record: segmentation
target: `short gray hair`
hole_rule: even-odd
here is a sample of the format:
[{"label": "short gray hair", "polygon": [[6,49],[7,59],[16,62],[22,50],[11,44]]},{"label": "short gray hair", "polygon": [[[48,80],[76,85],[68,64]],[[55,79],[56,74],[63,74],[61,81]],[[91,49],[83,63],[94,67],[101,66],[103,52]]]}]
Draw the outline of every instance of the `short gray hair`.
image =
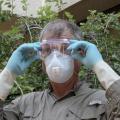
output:
[{"label": "short gray hair", "polygon": [[64,31],[68,30],[74,37],[76,39],[80,40],[82,38],[82,34],[79,25],[78,27],[75,23],[65,20],[61,19],[57,19],[57,20],[52,21],[47,24],[43,29],[40,34],[40,40],[42,40],[43,36],[47,33],[52,33],[53,35],[57,35],[59,38],[64,32]]}]

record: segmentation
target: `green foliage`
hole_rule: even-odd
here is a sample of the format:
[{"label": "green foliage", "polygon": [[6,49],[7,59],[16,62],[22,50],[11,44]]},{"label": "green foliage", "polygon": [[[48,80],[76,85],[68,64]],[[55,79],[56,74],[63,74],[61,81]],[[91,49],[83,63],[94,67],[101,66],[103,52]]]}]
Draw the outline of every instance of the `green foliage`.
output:
[{"label": "green foliage", "polygon": [[[11,11],[3,10],[2,11],[2,6],[4,3],[4,1],[2,0],[0,0],[0,22],[3,22],[10,19],[11,15]],[[6,2],[5,5],[7,4]]]},{"label": "green foliage", "polygon": [[[120,49],[120,23],[119,21],[120,13],[114,14],[113,13],[109,14],[105,14],[101,12],[97,13],[94,9],[94,11],[90,11],[90,15],[87,17],[87,21],[85,23],[81,23],[80,26],[82,32],[85,40],[87,40],[96,44],[102,54],[104,59],[113,67],[116,72],[120,73],[120,67],[119,62],[120,64],[120,52],[119,47]],[[20,17],[15,26],[13,26],[11,30],[3,33],[1,31],[0,36],[0,51],[1,55],[0,56],[0,68],[3,69],[11,55],[14,50],[21,44],[27,42],[31,42],[38,41],[39,37],[39,35],[42,29],[48,22],[57,18],[58,18],[58,14],[55,12],[51,10],[51,6],[47,5],[38,10],[38,18],[36,18]],[[42,90],[48,86],[48,78],[44,72],[42,71],[42,67],[41,62],[37,61],[37,62],[33,63],[29,69],[25,72],[25,74],[17,78],[17,81],[24,94],[30,92],[35,91]],[[83,66],[81,66],[79,75],[81,80],[87,80],[91,83],[92,87],[96,88],[100,87],[96,76],[93,72],[88,70]],[[20,95],[21,93],[20,89],[15,84],[8,98],[8,100],[14,99],[15,97]],[[0,22],[1,22],[8,19],[3,17],[6,17],[6,13],[4,12],[0,9]],[[65,12],[64,14],[68,20],[73,21],[75,21],[73,16],[69,12]],[[22,0],[23,7],[24,11],[27,11],[27,0]],[[59,8],[63,3],[59,0],[49,0],[49,1],[53,2],[59,2],[56,4]],[[12,14],[10,13],[9,12],[8,16]],[[0,7],[2,3],[1,1],[0,5]]]},{"label": "green foliage", "polygon": [[52,10],[51,11],[51,6],[49,5],[45,5],[47,6],[41,7],[38,11],[38,15],[39,17],[38,18],[41,22],[42,25],[44,25],[48,23],[48,22],[53,20],[57,18],[58,16],[58,14]]},{"label": "green foliage", "polygon": [[[81,25],[81,29],[83,33],[84,39],[94,43],[96,44],[102,54],[105,61],[109,63],[118,74],[120,74],[120,20],[120,13],[115,14],[111,13],[109,14],[105,14],[102,12],[97,12],[94,10],[95,11],[90,11],[90,14],[87,18],[87,22],[79,24]],[[91,73],[91,79],[93,83],[93,86],[96,83],[97,79],[97,78],[93,76],[93,73]],[[99,84],[96,84],[97,86],[97,88]]]},{"label": "green foliage", "polygon": [[21,0],[23,10],[26,11],[27,9],[28,3],[27,5],[27,0]]},{"label": "green foliage", "polygon": [[69,21],[74,22],[75,22],[75,19],[73,15],[69,12],[65,11],[64,14],[64,15]]},{"label": "green foliage", "polygon": [[53,3],[55,3],[55,6],[58,8],[59,12],[62,8],[62,5],[66,3],[63,2],[63,0],[46,0],[46,2]]},{"label": "green foliage", "polygon": [[0,60],[0,68],[4,68],[3,67],[6,63],[11,54],[15,49],[16,47],[22,43],[23,35],[17,32],[19,31],[18,28],[14,27],[16,28],[12,28],[11,31],[10,31],[4,33],[0,33],[0,54],[1,52]]},{"label": "green foliage", "polygon": [[27,1],[29,0],[21,0],[22,6],[23,11],[25,11],[27,17],[28,4]]},{"label": "green foliage", "polygon": [[[9,0],[3,1],[5,0],[0,0],[0,22],[3,22],[11,19],[11,16],[12,18],[14,7],[15,9],[14,2],[16,0]],[[8,8],[10,9],[8,10],[3,10],[2,6],[3,8],[3,5],[7,7]]]}]

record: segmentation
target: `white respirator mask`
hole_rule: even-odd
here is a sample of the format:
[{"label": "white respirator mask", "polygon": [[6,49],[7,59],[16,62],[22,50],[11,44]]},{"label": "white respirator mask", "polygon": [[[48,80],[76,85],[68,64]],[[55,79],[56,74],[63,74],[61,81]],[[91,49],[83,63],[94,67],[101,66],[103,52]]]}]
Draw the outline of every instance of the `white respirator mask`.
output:
[{"label": "white respirator mask", "polygon": [[[65,51],[63,52],[62,53],[59,46],[59,49],[55,49],[58,47],[53,47],[55,48],[48,51],[52,51],[44,58],[44,62],[46,67],[46,71],[50,80],[56,83],[64,83],[69,80],[72,76],[74,71],[74,61],[72,57],[70,55],[66,54],[65,55]],[[43,55],[44,57],[46,53],[47,53],[45,49],[44,49],[43,51],[44,55]],[[48,50],[48,41],[47,43],[47,52]],[[45,44],[44,43],[44,48],[45,48]],[[54,40],[54,44],[55,46],[55,42]],[[62,45],[62,49],[63,51],[63,47]],[[57,43],[58,45],[58,40]],[[52,43],[53,45],[53,42]],[[60,44],[59,45],[60,47]]]},{"label": "white respirator mask", "polygon": [[74,62],[72,58],[70,56],[61,54],[59,51],[53,51],[45,60],[46,71],[51,81],[58,83],[63,83],[69,80],[73,74],[74,68]]}]

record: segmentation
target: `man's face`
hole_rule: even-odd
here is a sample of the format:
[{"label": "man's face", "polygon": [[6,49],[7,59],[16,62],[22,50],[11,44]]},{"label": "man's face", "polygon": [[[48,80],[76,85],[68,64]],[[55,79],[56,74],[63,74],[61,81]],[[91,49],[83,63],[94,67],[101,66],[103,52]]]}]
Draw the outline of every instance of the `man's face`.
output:
[{"label": "man's face", "polygon": [[[64,31],[63,35],[60,36],[60,37],[54,36],[52,34],[49,33],[49,34],[47,34],[43,36],[42,43],[44,40],[51,41],[51,40],[58,40],[59,42],[62,41],[63,39],[67,39],[68,40],[72,39],[73,38],[74,38],[73,35],[70,32],[67,32],[65,33]],[[74,73],[73,73],[73,76],[74,74],[78,74],[79,73],[79,69],[80,69],[80,62],[76,60],[74,60]],[[63,52],[63,48],[61,47],[61,44],[59,44],[57,45],[57,48],[62,48],[60,51],[61,52],[62,49],[62,52]],[[43,65],[45,69],[45,65],[43,61]],[[52,47],[55,48],[56,46],[53,45]],[[67,49],[67,48],[64,48]],[[68,46],[67,47],[68,47]]]}]

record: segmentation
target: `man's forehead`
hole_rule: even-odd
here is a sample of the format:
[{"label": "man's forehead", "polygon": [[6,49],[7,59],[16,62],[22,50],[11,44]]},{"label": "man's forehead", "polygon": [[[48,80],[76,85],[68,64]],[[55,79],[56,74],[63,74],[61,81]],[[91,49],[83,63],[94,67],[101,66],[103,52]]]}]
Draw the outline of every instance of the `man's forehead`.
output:
[{"label": "man's forehead", "polygon": [[47,33],[44,34],[42,38],[42,41],[44,39],[48,40],[55,39],[59,39],[57,40],[62,39],[71,39],[73,36],[74,35],[67,31],[65,32],[64,32],[61,34],[55,34],[51,32]]}]

